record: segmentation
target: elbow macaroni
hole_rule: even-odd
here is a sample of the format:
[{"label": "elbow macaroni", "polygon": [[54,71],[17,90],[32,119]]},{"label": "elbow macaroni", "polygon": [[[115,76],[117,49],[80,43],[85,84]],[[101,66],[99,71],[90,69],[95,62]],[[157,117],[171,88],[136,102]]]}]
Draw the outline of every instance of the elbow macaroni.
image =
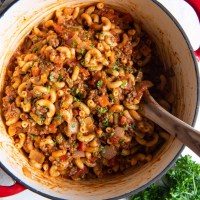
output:
[{"label": "elbow macaroni", "polygon": [[[44,171],[45,175],[56,177],[60,176],[78,180],[92,176],[100,177],[112,173],[119,173],[127,167],[133,167],[139,163],[148,162],[152,159],[154,154],[161,145],[170,138],[169,134],[141,115],[140,109],[143,93],[154,85],[148,79],[152,69],[159,67],[154,65],[160,59],[154,55],[155,51],[151,39],[142,28],[140,24],[135,22],[128,14],[120,12],[101,2],[84,7],[67,7],[59,8],[51,18],[34,27],[17,51],[10,62],[6,79],[7,84],[4,90],[3,105],[3,112],[9,136],[13,138],[16,148],[26,152],[30,166]],[[171,98],[163,99],[170,87],[169,81],[163,70],[157,70],[154,75],[155,88],[159,101],[169,111],[173,102]]]}]

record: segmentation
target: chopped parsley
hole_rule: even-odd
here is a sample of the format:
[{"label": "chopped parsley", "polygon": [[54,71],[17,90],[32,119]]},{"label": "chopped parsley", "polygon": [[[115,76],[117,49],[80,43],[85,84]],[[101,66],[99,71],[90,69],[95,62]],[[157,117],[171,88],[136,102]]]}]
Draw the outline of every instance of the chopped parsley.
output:
[{"label": "chopped parsley", "polygon": [[103,128],[105,128],[109,126],[109,122],[107,118],[102,125],[103,125]]},{"label": "chopped parsley", "polygon": [[90,45],[93,49],[95,46],[94,44],[90,44]]},{"label": "chopped parsley", "polygon": [[49,84],[47,87],[47,93],[49,93],[51,89],[51,86]]},{"label": "chopped parsley", "polygon": [[77,46],[77,42],[75,41],[72,42],[72,47],[76,47]]},{"label": "chopped parsley", "polygon": [[55,144],[57,143],[57,140],[54,138],[52,139]]},{"label": "chopped parsley", "polygon": [[112,71],[117,70],[119,70],[119,66],[116,65],[112,67]]},{"label": "chopped parsley", "polygon": [[84,123],[82,122],[80,122],[80,126],[84,126]]},{"label": "chopped parsley", "polygon": [[127,87],[127,80],[123,80],[122,83],[121,88],[125,88],[126,85]]},{"label": "chopped parsley", "polygon": [[128,124],[124,126],[124,130],[128,130],[129,126]]},{"label": "chopped parsley", "polygon": [[94,150],[93,153],[94,154],[98,154],[98,150]]},{"label": "chopped parsley", "polygon": [[90,66],[90,70],[93,71],[95,69],[93,65],[91,68]]},{"label": "chopped parsley", "polygon": [[50,75],[49,78],[49,80],[53,82],[55,79],[56,78],[52,75]]},{"label": "chopped parsley", "polygon": [[69,126],[71,126],[71,128],[75,128],[76,124],[75,126],[75,123],[73,123]]},{"label": "chopped parsley", "polygon": [[105,154],[106,153],[106,149],[104,147],[101,152],[103,153],[101,154]]},{"label": "chopped parsley", "polygon": [[75,94],[79,94],[80,92],[81,91],[77,88],[75,92],[77,93]]},{"label": "chopped parsley", "polygon": [[36,138],[37,136],[38,135],[32,134],[30,134],[31,138]]},{"label": "chopped parsley", "polygon": [[115,62],[118,67],[120,64],[119,58],[118,60],[117,58],[116,62]]},{"label": "chopped parsley", "polygon": [[71,142],[70,146],[74,147],[76,143],[76,141],[75,140]]},{"label": "chopped parsley", "polygon": [[83,65],[85,65],[85,61],[83,60],[80,61],[81,65],[85,66]]},{"label": "chopped parsley", "polygon": [[110,133],[110,137],[114,136],[114,134],[116,133],[112,132]]},{"label": "chopped parsley", "polygon": [[60,113],[58,113],[57,116],[58,119],[61,119],[62,118],[62,114]]},{"label": "chopped parsley", "polygon": [[81,54],[83,55],[85,53],[85,49],[83,48],[81,48]]},{"label": "chopped parsley", "polygon": [[124,67],[124,70],[130,73],[132,69],[129,67]]},{"label": "chopped parsley", "polygon": [[38,51],[38,47],[34,47],[32,51],[34,52],[34,53]]},{"label": "chopped parsley", "polygon": [[85,40],[89,38],[89,37],[87,33],[84,33],[84,38]]},{"label": "chopped parsley", "polygon": [[35,35],[32,39],[33,42],[37,42],[38,41],[38,37],[36,36]]},{"label": "chopped parsley", "polygon": [[134,131],[136,128],[136,126],[135,125],[131,125],[131,127]]},{"label": "chopped parsley", "polygon": [[119,144],[123,143],[124,141],[124,139],[120,138],[119,140]]},{"label": "chopped parsley", "polygon": [[81,100],[75,97],[73,98],[74,102],[80,102]]},{"label": "chopped parsley", "polygon": [[97,83],[97,88],[101,88],[103,85],[103,81],[101,80],[100,79]]},{"label": "chopped parsley", "polygon": [[101,107],[98,111],[99,114],[102,114],[107,112],[108,111],[107,107]]},{"label": "chopped parsley", "polygon": [[102,31],[100,34],[104,37],[105,35],[106,34]]},{"label": "chopped parsley", "polygon": [[69,89],[68,91],[69,93],[73,93],[74,91],[74,89]]},{"label": "chopped parsley", "polygon": [[62,75],[59,75],[58,79],[56,80],[60,82],[60,80],[61,82],[63,78]]}]

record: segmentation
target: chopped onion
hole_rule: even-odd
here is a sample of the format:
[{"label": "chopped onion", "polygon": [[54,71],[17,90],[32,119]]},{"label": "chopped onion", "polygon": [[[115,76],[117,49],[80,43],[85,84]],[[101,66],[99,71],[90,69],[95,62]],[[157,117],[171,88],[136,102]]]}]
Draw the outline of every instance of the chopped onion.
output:
[{"label": "chopped onion", "polygon": [[78,133],[79,129],[79,125],[78,121],[74,118],[73,119],[68,126],[71,134]]},{"label": "chopped onion", "polygon": [[93,117],[88,117],[84,119],[83,120],[84,124],[85,123],[87,131],[88,132],[90,133],[94,131],[94,122],[92,118]]},{"label": "chopped onion", "polygon": [[74,151],[72,155],[73,158],[84,157],[85,157],[85,153],[82,151],[76,150],[78,151]]},{"label": "chopped onion", "polygon": [[124,137],[125,132],[124,129],[125,128],[120,127],[116,127],[114,133],[115,131],[115,136],[118,136],[120,138]]},{"label": "chopped onion", "polygon": [[106,145],[102,151],[102,156],[107,159],[109,160],[116,156],[117,154],[117,153],[114,147],[112,146],[110,146]]}]

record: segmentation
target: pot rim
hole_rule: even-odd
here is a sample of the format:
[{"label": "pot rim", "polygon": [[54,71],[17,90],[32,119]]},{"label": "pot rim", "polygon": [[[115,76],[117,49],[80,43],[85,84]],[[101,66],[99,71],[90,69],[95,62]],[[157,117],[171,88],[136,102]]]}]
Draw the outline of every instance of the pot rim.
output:
[{"label": "pot rim", "polygon": [[[197,96],[196,107],[192,124],[193,127],[196,124],[198,112],[199,112],[199,103],[198,103],[200,99],[200,82],[199,77],[200,79],[198,68],[198,64],[196,58],[194,54],[194,51],[189,40],[189,39],[184,30],[176,19],[161,3],[156,0],[152,0],[152,2],[158,6],[172,21],[176,26],[182,35],[189,49],[194,65],[196,74],[197,86]],[[135,190],[132,191],[115,197],[109,198],[111,200],[115,200],[128,197],[132,195],[136,194],[142,191],[161,178],[175,163],[179,157],[185,147],[184,143],[181,148],[174,158],[164,170],[158,175],[150,181],[144,185]],[[28,185],[16,176],[12,174],[12,172],[7,169],[6,166],[5,167],[1,161],[0,162],[0,167],[9,175],[16,181],[28,189],[40,195],[50,199],[61,200],[68,200],[66,199],[65,199],[53,196],[50,195],[42,192]],[[0,15],[0,21],[3,16],[5,12],[6,12],[20,0],[14,0]]]}]

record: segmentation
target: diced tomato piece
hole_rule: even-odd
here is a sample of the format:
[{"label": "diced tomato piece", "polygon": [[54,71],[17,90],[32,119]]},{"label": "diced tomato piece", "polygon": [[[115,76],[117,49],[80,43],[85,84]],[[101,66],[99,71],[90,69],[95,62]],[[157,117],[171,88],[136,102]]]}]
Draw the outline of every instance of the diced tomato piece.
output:
[{"label": "diced tomato piece", "polygon": [[82,168],[84,169],[78,169],[77,171],[73,176],[75,177],[79,177],[87,173],[88,171],[87,167]]},{"label": "diced tomato piece", "polygon": [[66,63],[69,67],[74,68],[76,66],[80,66],[80,62],[76,60],[68,59],[67,58]]},{"label": "diced tomato piece", "polygon": [[67,161],[67,155],[65,155],[58,157],[61,159],[59,160],[66,161]]},{"label": "diced tomato piece", "polygon": [[90,76],[89,70],[85,69],[86,68],[81,68],[80,72],[85,76]]},{"label": "diced tomato piece", "polygon": [[32,75],[35,76],[39,76],[41,72],[41,69],[37,66],[32,67],[32,68],[31,72],[32,70]]},{"label": "diced tomato piece", "polygon": [[86,144],[82,142],[79,142],[79,145],[78,150],[83,151],[87,150],[86,149]]},{"label": "diced tomato piece", "polygon": [[123,125],[125,125],[129,123],[129,121],[127,117],[123,116],[122,116],[120,120],[120,124]]},{"label": "diced tomato piece", "polygon": [[64,31],[62,31],[62,27],[60,25],[54,24],[53,26],[56,33],[60,34]]},{"label": "diced tomato piece", "polygon": [[55,124],[49,124],[48,127],[49,132],[52,133],[56,133],[57,132],[57,128]]},{"label": "diced tomato piece", "polygon": [[115,136],[111,137],[111,140],[114,145],[118,144],[119,142],[119,137],[114,135]]},{"label": "diced tomato piece", "polygon": [[48,94],[44,94],[43,97],[45,99],[49,99],[50,95]]},{"label": "diced tomato piece", "polygon": [[101,95],[103,96],[99,97],[99,103],[101,107],[105,107],[109,105],[110,103],[107,96],[105,95]]},{"label": "diced tomato piece", "polygon": [[79,116],[79,110],[75,109],[73,109],[73,115],[75,118],[78,114]]},{"label": "diced tomato piece", "polygon": [[116,155],[115,157],[109,160],[108,162],[109,166],[114,166],[118,164],[118,159],[117,161]]}]

